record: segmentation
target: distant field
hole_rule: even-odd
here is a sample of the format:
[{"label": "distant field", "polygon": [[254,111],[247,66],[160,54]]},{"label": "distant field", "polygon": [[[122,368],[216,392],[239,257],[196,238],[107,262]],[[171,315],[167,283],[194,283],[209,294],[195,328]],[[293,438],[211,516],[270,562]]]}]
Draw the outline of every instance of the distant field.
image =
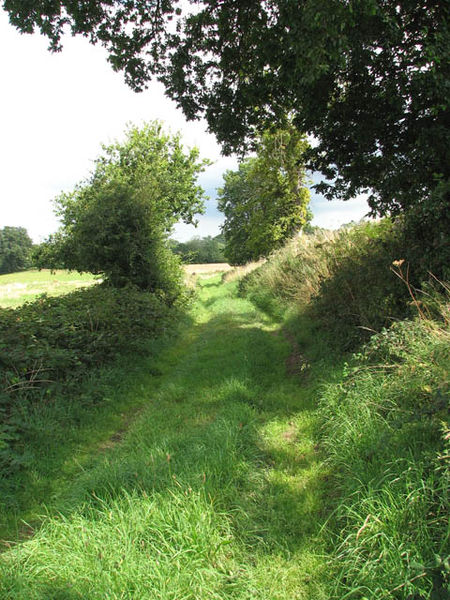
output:
[{"label": "distant field", "polygon": [[190,264],[184,266],[186,273],[190,275],[195,274],[205,274],[212,273],[230,271],[233,267],[226,263],[210,263],[208,264]]},{"label": "distant field", "polygon": [[[59,270],[53,273],[48,270],[33,270],[0,276],[0,307],[9,307],[14,308],[44,293],[53,296],[64,294],[78,288],[93,285],[97,281],[93,275]],[[188,275],[205,274],[228,271],[233,268],[226,263],[215,263],[213,264],[201,264],[185,265],[185,270]]]},{"label": "distant field", "polygon": [[96,281],[93,275],[89,274],[82,274],[60,270],[52,273],[48,270],[37,271],[36,270],[10,274],[0,276],[0,307],[16,307],[27,301],[31,301],[41,294],[45,293],[49,295],[54,296],[67,293],[78,288],[94,284]]}]

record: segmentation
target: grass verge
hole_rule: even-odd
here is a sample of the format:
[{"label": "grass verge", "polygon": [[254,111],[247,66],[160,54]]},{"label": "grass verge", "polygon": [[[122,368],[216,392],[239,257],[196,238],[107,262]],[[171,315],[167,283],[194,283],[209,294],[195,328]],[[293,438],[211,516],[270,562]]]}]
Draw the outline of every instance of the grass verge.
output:
[{"label": "grass verge", "polygon": [[[318,441],[330,473],[328,495],[330,501],[326,532],[329,561],[325,585],[327,596],[336,600],[432,600],[450,597],[450,580],[448,514],[449,416],[449,287],[434,280],[442,293],[427,287],[417,293],[408,277],[409,269],[402,259],[395,262],[398,278],[389,270],[399,242],[390,224],[365,225],[341,232],[333,239],[312,238],[298,241],[275,255],[263,266],[246,277],[240,285],[241,292],[282,323],[297,346],[303,369],[314,378],[314,370],[322,363],[322,386],[315,390],[321,431]],[[335,362],[334,377],[330,377],[329,365]],[[358,349],[353,355],[345,352],[348,348]],[[408,315],[411,319],[397,320]]]}]

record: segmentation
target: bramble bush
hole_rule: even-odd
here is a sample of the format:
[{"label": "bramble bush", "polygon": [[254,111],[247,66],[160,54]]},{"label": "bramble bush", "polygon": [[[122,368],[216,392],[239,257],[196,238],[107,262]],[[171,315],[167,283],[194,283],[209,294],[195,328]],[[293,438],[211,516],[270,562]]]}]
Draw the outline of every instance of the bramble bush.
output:
[{"label": "bramble bush", "polygon": [[79,382],[93,370],[111,362],[121,354],[146,352],[148,340],[161,336],[172,328],[183,307],[186,297],[180,297],[176,303],[169,306],[162,295],[151,294],[132,287],[118,289],[102,284],[58,297],[42,296],[33,302],[27,303],[16,309],[0,309],[0,394],[0,464],[5,468],[15,457],[11,449],[20,436],[21,429],[27,425],[17,418],[16,409],[22,401],[37,403],[56,398],[62,390],[72,389],[76,393]]}]

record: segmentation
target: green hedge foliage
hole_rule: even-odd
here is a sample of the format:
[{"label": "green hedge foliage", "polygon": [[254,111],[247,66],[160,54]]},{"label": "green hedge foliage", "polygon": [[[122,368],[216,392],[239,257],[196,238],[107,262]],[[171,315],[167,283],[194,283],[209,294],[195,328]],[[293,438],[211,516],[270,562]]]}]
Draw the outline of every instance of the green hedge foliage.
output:
[{"label": "green hedge foliage", "polygon": [[[424,265],[412,251],[401,223],[385,219],[378,222],[370,222],[343,228],[337,232],[322,232],[294,240],[285,248],[275,254],[263,265],[243,278],[239,289],[263,309],[281,316],[287,307],[307,312],[314,321],[321,324],[329,333],[330,340],[342,349],[351,350],[385,327],[389,327],[395,321],[410,317],[417,312],[407,284],[411,286],[413,293],[428,280],[434,281]],[[403,281],[399,276],[399,262]]]},{"label": "green hedge foliage", "polygon": [[103,285],[96,285],[64,296],[54,297],[42,296],[34,302],[27,303],[16,309],[0,309],[0,461],[4,467],[15,460],[11,450],[25,424],[21,422],[16,409],[21,402],[39,402],[57,398],[61,391],[71,389],[76,393],[78,383],[92,371],[112,361],[123,353],[142,352],[147,349],[149,339],[159,337],[172,327],[183,306],[181,298],[176,305],[169,306],[162,297],[132,288],[117,289]]}]

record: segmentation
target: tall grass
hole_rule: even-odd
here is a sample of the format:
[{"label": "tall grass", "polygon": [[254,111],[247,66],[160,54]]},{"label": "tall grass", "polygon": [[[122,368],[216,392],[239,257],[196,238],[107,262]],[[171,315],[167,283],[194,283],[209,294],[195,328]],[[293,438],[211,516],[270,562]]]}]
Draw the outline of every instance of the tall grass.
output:
[{"label": "tall grass", "polygon": [[[344,349],[351,349],[397,319],[411,315],[408,291],[403,283],[391,270],[393,261],[404,258],[406,250],[399,226],[386,220],[376,223],[365,223],[335,232],[322,232],[294,240],[258,269],[242,279],[241,291],[246,294],[259,306],[281,318],[287,307],[303,312],[308,311],[310,318],[327,330],[334,344]],[[418,283],[418,276],[411,279],[411,284]],[[414,274],[414,264],[410,273]]]},{"label": "tall grass", "polygon": [[329,271],[325,255],[325,247],[338,237],[336,233],[326,231],[311,235],[298,237],[288,242],[284,248],[274,253],[269,260],[242,274],[239,286],[240,292],[250,298],[257,306],[266,311],[281,318],[287,304],[304,308],[319,291],[321,281],[328,277]]},{"label": "tall grass", "polygon": [[364,598],[375,600],[386,598],[444,598],[449,589],[448,484],[449,432],[448,419],[449,393],[448,370],[450,359],[450,332],[418,320],[400,322],[373,338],[361,354],[353,357],[339,385],[326,386],[321,397],[322,444],[339,490],[339,501],[335,513],[333,545],[337,545],[334,565],[333,598]]},{"label": "tall grass", "polygon": [[450,597],[448,515],[449,399],[450,332],[448,287],[434,280],[434,287],[428,283],[418,290],[420,279],[425,273],[422,260],[416,273],[414,264],[407,263],[408,253],[400,226],[384,221],[374,224],[364,224],[329,235],[295,240],[242,280],[239,290],[266,311],[277,316],[296,338],[306,363],[327,367],[330,356],[343,363],[341,375],[333,379],[324,369],[322,390],[316,394],[321,430],[318,442],[329,469],[329,514],[327,526],[330,556],[327,593],[333,600],[441,600]]}]

